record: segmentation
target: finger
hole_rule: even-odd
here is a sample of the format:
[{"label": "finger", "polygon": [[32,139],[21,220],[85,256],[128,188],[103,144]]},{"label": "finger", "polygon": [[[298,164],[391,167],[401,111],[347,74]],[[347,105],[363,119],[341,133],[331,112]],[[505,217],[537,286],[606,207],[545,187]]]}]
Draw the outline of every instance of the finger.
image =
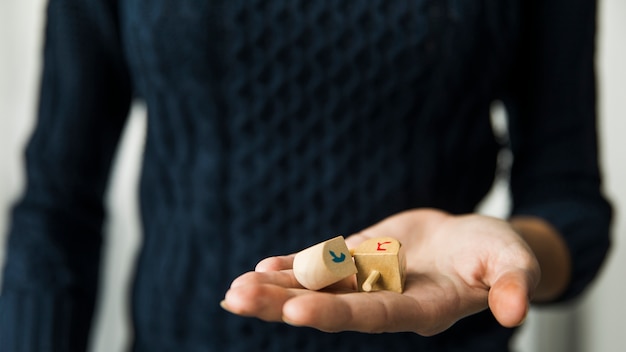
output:
[{"label": "finger", "polygon": [[292,269],[293,265],[293,262],[295,255],[289,255],[285,256],[279,256],[271,257],[261,260],[256,266],[255,271],[259,272],[276,271]]},{"label": "finger", "polygon": [[[415,239],[415,236],[407,236],[410,234],[415,234],[416,229],[421,229],[421,232],[433,231],[430,227],[437,225],[442,221],[450,217],[450,215],[441,211],[432,209],[423,209],[418,210],[414,209],[401,212],[384,219],[377,223],[357,233],[350,236],[346,239],[349,248],[354,248],[364,241],[372,238],[390,236],[402,241],[404,245],[408,245],[411,240]],[[428,224],[429,228],[424,227]]]},{"label": "finger", "polygon": [[346,242],[348,248],[356,248],[361,243],[367,240],[374,238],[388,236],[396,237],[399,234],[405,233],[406,229],[403,222],[395,220],[400,216],[397,215],[383,220],[347,237]]},{"label": "finger", "polygon": [[302,295],[287,301],[283,309],[283,319],[286,323],[297,326],[308,326],[327,332],[350,331],[357,331],[370,333],[385,332],[416,331],[416,327],[413,323],[419,320],[420,310],[414,299],[396,293],[385,291],[370,293],[354,293],[339,295],[320,293],[313,295]]},{"label": "finger", "polygon": [[224,300],[220,303],[223,308],[232,313],[243,316],[256,317],[269,322],[278,322],[282,321],[282,309],[285,303],[290,299],[300,294],[305,294],[311,291],[288,289],[274,285],[267,284],[255,285],[243,285],[230,289],[226,294]]},{"label": "finger", "polygon": [[320,289],[320,291],[325,292],[329,292],[337,294],[338,293],[344,293],[355,292],[358,290],[357,285],[356,275],[352,275],[345,278],[324,288]]},{"label": "finger", "polygon": [[524,321],[528,312],[530,305],[530,280],[527,274],[520,269],[515,271],[510,271],[500,276],[492,286],[489,292],[488,300],[490,309],[500,324],[506,327],[513,327],[521,325]]},{"label": "finger", "polygon": [[[358,247],[359,244],[370,238],[370,236],[374,236],[373,233],[364,231],[348,236],[345,241],[348,248],[352,249]],[[382,236],[377,236],[380,237]]]},{"label": "finger", "polygon": [[285,270],[281,271],[253,272],[248,272],[235,279],[231,284],[231,288],[235,288],[241,286],[246,286],[264,284],[270,284],[286,288],[303,288],[303,286],[299,284],[291,270]]}]

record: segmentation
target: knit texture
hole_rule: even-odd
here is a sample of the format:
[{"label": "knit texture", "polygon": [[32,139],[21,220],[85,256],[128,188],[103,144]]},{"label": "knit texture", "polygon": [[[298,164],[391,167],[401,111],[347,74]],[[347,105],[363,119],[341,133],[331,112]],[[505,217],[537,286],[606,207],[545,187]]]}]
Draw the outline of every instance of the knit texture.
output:
[{"label": "knit texture", "polygon": [[[133,351],[313,351],[334,350],[505,351],[513,331],[499,326],[488,311],[463,320],[441,335],[427,339],[414,334],[331,334],[233,316],[218,306],[232,279],[253,267],[263,257],[294,252],[338,234],[348,235],[399,211],[415,207],[436,207],[455,213],[471,212],[492,185],[499,145],[493,136],[489,118],[489,104],[499,97],[508,103],[512,119],[511,148],[522,157],[512,172],[514,212],[546,217],[560,228],[577,257],[575,279],[568,297],[578,294],[592,278],[606,251],[609,207],[600,194],[593,117],[593,9],[570,1],[561,1],[570,11],[563,17],[512,1],[365,0],[361,1],[256,0],[172,1],[159,0],[91,1],[50,0],[39,123],[27,150],[28,189],[14,211],[0,312],[0,344],[12,351],[84,351],[97,289],[103,200],[110,163],[133,93],[147,103],[149,115],[140,189],[143,237],[132,288]],[[566,37],[583,38],[582,43],[562,43],[549,50],[580,53],[580,60],[542,61],[535,39],[553,24],[573,32]],[[581,68],[583,78],[552,93],[558,103],[537,98],[534,78],[556,81]],[[569,191],[543,189],[554,180]],[[553,147],[543,138],[563,135]],[[559,102],[571,99],[573,90],[580,99],[568,105]],[[545,79],[544,73],[558,65],[559,72]],[[537,145],[547,153],[535,163]],[[574,144],[581,155],[567,155]],[[559,163],[547,163],[548,158],[558,158]]]}]

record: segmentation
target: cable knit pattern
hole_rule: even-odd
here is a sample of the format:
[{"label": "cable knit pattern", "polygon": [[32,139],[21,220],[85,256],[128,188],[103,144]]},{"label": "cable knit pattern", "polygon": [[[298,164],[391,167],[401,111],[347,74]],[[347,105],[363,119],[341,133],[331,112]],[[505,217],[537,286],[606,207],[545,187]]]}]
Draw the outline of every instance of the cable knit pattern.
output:
[{"label": "cable knit pattern", "polygon": [[[500,327],[487,311],[463,320],[443,334],[428,339],[411,334],[331,334],[233,316],[218,306],[231,280],[268,256],[293,252],[338,234],[348,235],[400,210],[427,205],[458,213],[471,212],[490,187],[495,171],[498,145],[492,135],[488,106],[496,97],[507,100],[515,117],[520,93],[510,87],[533,87],[515,74],[524,66],[514,59],[524,42],[525,13],[516,1],[354,0],[162,0],[88,1],[52,0],[50,4],[40,121],[28,152],[29,188],[14,212],[4,290],[0,304],[0,344],[12,351],[78,351],[84,349],[91,318],[99,261],[102,194],[111,157],[133,92],[147,103],[149,115],[140,190],[144,237],[132,289],[133,351],[322,351],[326,350],[461,351],[503,351],[513,331]],[[593,275],[604,253],[605,237],[594,239],[573,230],[571,243],[597,243],[592,260],[583,260],[580,269]],[[599,211],[584,222],[605,229],[610,211],[597,191],[589,198]],[[521,206],[546,205],[534,215],[553,214],[554,207],[540,197]],[[511,136],[514,146],[536,143],[532,132]],[[567,25],[579,22],[580,11],[562,21]],[[579,104],[593,106],[592,91]],[[564,162],[578,170],[579,162],[571,157]],[[564,227],[571,223],[566,216],[555,215]],[[529,164],[524,171],[533,175],[542,174]],[[524,115],[542,117],[540,107]],[[590,115],[575,115],[573,119],[592,120]],[[592,54],[592,47],[582,46],[583,55]],[[598,187],[597,177],[583,186]],[[558,128],[565,121],[551,116]],[[588,153],[589,162],[595,162],[595,153]]]}]

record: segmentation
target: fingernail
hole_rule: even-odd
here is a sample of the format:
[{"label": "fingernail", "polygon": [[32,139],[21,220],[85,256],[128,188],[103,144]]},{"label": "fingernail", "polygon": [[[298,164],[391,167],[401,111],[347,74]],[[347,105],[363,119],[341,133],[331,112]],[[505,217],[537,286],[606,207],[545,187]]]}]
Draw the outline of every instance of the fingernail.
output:
[{"label": "fingernail", "polygon": [[221,308],[222,308],[227,311],[232,313],[232,312],[227,305],[225,300],[222,300],[220,303]]},{"label": "fingernail", "polygon": [[517,326],[519,327],[523,325],[526,321],[528,317],[529,312],[529,308],[527,307],[526,311],[523,318],[519,324]]},{"label": "fingernail", "polygon": [[303,325],[301,325],[297,324],[292,321],[291,321],[284,316],[282,316],[282,321],[287,324],[295,327],[299,327]]}]

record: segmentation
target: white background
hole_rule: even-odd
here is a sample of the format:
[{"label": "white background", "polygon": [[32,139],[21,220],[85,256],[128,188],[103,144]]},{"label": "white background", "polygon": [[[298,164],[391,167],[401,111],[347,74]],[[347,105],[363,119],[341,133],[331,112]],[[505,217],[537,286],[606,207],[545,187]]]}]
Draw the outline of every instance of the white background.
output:
[{"label": "white background", "polygon": [[[622,0],[600,0],[600,16],[598,50],[599,104],[602,161],[606,177],[605,187],[616,207],[613,246],[609,260],[596,283],[577,304],[551,308],[533,309],[521,333],[516,339],[515,351],[573,352],[580,351],[623,351],[626,332],[626,305],[624,301],[626,294],[626,158],[622,155],[626,150],[626,38],[626,2]],[[22,149],[33,124],[36,108],[41,52],[42,28],[45,12],[44,0],[26,0],[14,1],[2,0],[0,7],[0,262],[3,257],[3,245],[9,207],[23,188]],[[107,199],[111,213],[107,228],[108,237],[103,272],[103,285],[92,342],[92,351],[121,352],[131,332],[126,321],[128,268],[132,265],[133,257],[139,241],[135,191],[138,167],[145,125],[145,112],[142,106],[135,106],[125,136]],[[485,207],[496,212],[507,201],[498,192]]]}]

